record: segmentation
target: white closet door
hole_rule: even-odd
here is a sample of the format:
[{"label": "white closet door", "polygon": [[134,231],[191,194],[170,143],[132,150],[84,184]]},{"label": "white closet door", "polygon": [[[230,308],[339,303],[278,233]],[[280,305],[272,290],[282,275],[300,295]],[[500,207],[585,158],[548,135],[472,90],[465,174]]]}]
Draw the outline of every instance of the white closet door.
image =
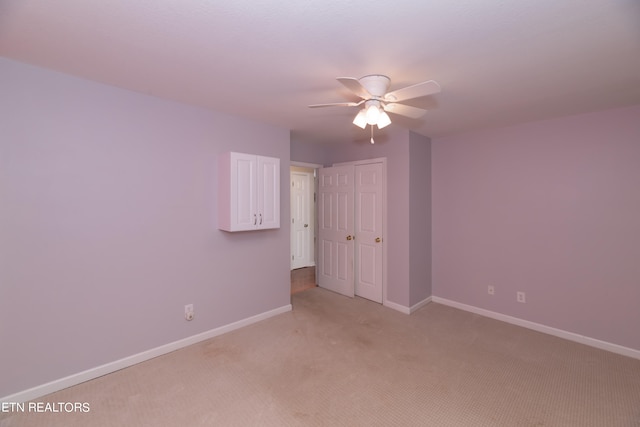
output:
[{"label": "white closet door", "polygon": [[354,165],[348,165],[319,169],[318,229],[319,247],[318,259],[319,267],[317,273],[319,286],[350,297],[354,296],[354,169]]},{"label": "white closet door", "polygon": [[355,280],[355,295],[380,303],[383,301],[383,180],[383,168],[382,163],[371,163],[373,164],[356,165],[355,170],[355,260],[356,269]]}]

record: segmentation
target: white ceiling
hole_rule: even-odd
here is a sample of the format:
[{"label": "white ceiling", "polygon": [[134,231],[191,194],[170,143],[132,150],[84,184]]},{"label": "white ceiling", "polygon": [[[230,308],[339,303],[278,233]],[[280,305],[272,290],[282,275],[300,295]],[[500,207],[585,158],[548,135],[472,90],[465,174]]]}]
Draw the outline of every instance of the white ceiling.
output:
[{"label": "white ceiling", "polygon": [[431,137],[640,103],[640,1],[634,0],[228,0],[0,0],[0,55],[13,59],[148,94],[250,118],[291,129],[293,141],[341,142],[367,138],[369,132],[350,124],[358,108],[307,109],[308,104],[356,100],[334,78],[386,73],[392,79],[391,90],[432,79],[441,83],[443,93],[412,101],[412,105],[431,108],[429,113],[417,121],[392,115],[393,126],[402,126]]}]

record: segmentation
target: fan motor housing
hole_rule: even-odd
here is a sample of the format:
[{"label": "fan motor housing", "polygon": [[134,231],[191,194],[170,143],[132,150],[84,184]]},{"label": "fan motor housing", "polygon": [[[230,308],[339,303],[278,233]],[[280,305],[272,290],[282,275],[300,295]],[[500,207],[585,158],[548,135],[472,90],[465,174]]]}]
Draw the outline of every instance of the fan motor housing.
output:
[{"label": "fan motor housing", "polygon": [[358,79],[361,85],[372,95],[377,98],[382,98],[388,90],[390,85],[390,78],[386,76],[382,75],[368,75]]}]

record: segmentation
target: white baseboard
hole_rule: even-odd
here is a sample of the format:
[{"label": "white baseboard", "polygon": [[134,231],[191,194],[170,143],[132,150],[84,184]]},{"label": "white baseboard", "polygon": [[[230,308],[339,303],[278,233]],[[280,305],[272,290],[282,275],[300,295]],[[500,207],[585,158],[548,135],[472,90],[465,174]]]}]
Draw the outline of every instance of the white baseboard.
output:
[{"label": "white baseboard", "polygon": [[384,300],[382,305],[400,312],[404,314],[410,314],[410,308],[387,300],[385,302]]},{"label": "white baseboard", "polygon": [[432,302],[432,296],[429,296],[429,297],[410,307],[410,314],[415,312],[415,311]]},{"label": "white baseboard", "polygon": [[0,398],[0,402],[26,402],[46,395],[125,368],[188,346],[232,331],[266,319],[292,310],[292,305],[290,304],[248,318],[173,342],[87,370],[28,389],[11,395]]},{"label": "white baseboard", "polygon": [[411,314],[422,307],[426,305],[432,301],[432,297],[431,296],[410,307],[408,307],[389,301],[384,301],[383,305],[390,308],[408,315]]},{"label": "white baseboard", "polygon": [[441,304],[501,321],[530,329],[586,345],[636,359],[640,359],[640,350],[633,349],[604,341],[540,324],[484,309],[439,297],[433,296],[431,301]]}]

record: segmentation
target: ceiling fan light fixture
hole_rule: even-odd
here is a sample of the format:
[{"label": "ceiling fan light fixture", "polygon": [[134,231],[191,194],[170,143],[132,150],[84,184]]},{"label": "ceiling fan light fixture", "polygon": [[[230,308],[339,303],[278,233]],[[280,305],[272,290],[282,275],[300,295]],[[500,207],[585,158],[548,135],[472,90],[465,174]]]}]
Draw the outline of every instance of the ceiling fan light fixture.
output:
[{"label": "ceiling fan light fixture", "polygon": [[363,129],[365,129],[368,124],[372,126],[377,125],[379,129],[381,129],[391,124],[391,120],[387,113],[380,108],[378,104],[371,103],[370,105],[360,110],[354,119],[352,123]]},{"label": "ceiling fan light fixture", "polygon": [[365,109],[361,109],[356,116],[353,121],[353,124],[363,129],[365,129],[367,125],[367,118],[366,114]]},{"label": "ceiling fan light fixture", "polygon": [[372,125],[373,125],[377,124],[381,114],[381,111],[377,105],[373,104],[372,104],[367,107],[366,112],[366,118],[367,124]]},{"label": "ceiling fan light fixture", "polygon": [[387,126],[392,123],[391,122],[390,118],[388,115],[385,111],[381,111],[377,123],[378,128],[381,129]]},{"label": "ceiling fan light fixture", "polygon": [[392,123],[386,111],[412,118],[420,118],[426,110],[401,103],[407,100],[436,94],[441,91],[440,85],[432,80],[426,81],[389,92],[390,82],[389,77],[378,74],[371,74],[358,79],[351,77],[337,77],[338,81],[351,92],[362,99],[358,102],[347,102],[309,105],[310,108],[336,106],[343,106],[352,107],[364,104],[364,108],[359,111],[353,121],[354,124],[363,129],[368,125],[377,125],[380,130]]}]

